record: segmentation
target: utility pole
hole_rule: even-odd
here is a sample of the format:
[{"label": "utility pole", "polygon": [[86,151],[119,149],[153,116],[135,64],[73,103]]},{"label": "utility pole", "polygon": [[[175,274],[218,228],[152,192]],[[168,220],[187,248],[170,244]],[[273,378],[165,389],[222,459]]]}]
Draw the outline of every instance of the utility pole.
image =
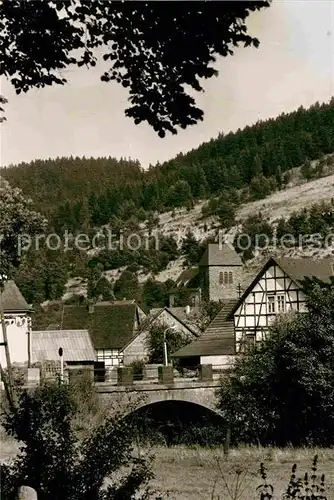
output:
[{"label": "utility pole", "polygon": [[168,366],[168,359],[167,342],[166,335],[169,330],[175,330],[176,328],[176,326],[173,326],[169,327],[164,330],[163,339],[163,352],[164,366]]},{"label": "utility pole", "polygon": [[6,276],[0,276],[0,310],[1,322],[3,337],[3,341],[0,345],[5,347],[5,352],[7,368],[7,377],[1,365],[1,376],[3,379],[10,405],[14,407],[15,403],[14,396],[14,384],[13,379],[12,368],[10,358],[10,354],[9,350],[7,332],[4,314],[3,302],[2,299],[4,284],[7,278]]}]

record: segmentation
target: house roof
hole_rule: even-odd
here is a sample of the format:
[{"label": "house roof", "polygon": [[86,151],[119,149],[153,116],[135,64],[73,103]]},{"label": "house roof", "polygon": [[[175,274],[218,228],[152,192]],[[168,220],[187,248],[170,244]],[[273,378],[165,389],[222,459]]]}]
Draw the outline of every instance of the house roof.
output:
[{"label": "house roof", "polygon": [[279,266],[296,284],[296,285],[301,287],[301,282],[306,278],[316,277],[322,281],[329,283],[330,281],[330,277],[333,276],[334,261],[330,259],[320,259],[318,260],[306,258],[282,258],[270,257],[256,275],[254,279],[250,283],[229,313],[228,319],[231,319],[233,315],[242,303],[266,270],[271,266],[275,264]]},{"label": "house roof", "polygon": [[31,307],[28,304],[17,286],[14,281],[10,280],[5,283],[4,288],[2,294],[2,301],[4,312],[26,312],[31,311]]},{"label": "house roof", "polygon": [[226,319],[229,312],[235,303],[237,301],[232,299],[223,302],[222,308],[208,326],[203,334],[196,340],[172,354],[172,357],[189,357],[209,355],[222,355],[235,354],[234,322]]},{"label": "house roof", "polygon": [[190,267],[182,271],[182,272],[179,276],[176,281],[176,286],[181,286],[181,285],[185,286],[189,283],[197,276],[199,272],[199,268],[197,267]]},{"label": "house roof", "polygon": [[189,313],[187,312],[185,307],[172,307],[167,309],[169,313],[179,320],[182,324],[186,326],[197,336],[200,334],[200,330],[197,324],[197,322],[200,317],[200,311],[198,307],[191,307]]},{"label": "house roof", "polygon": [[75,329],[88,329],[95,349],[118,349],[122,348],[129,343],[134,334],[137,316],[137,304],[133,301],[117,301],[116,303],[106,302],[96,303],[91,314],[86,306],[64,306],[62,328]]},{"label": "house roof", "polygon": [[334,275],[334,260],[328,259],[322,259],[316,260],[308,258],[303,259],[283,258],[276,258],[275,261],[286,273],[294,281],[299,283],[304,280],[305,277],[315,277],[321,280],[328,283],[330,282],[330,277]]},{"label": "house roof", "polygon": [[45,331],[32,331],[31,338],[31,342],[32,362],[51,361],[59,361],[59,355],[58,351],[61,346],[63,349],[64,362],[81,362],[88,361],[93,362],[96,358],[96,356],[88,330],[47,330]]},{"label": "house roof", "polygon": [[207,248],[204,253],[200,261],[199,266],[243,266],[242,260],[235,250],[225,243],[219,244],[211,243],[213,244],[208,244]]},{"label": "house roof", "polygon": [[129,342],[134,335],[136,315],[136,303],[112,306],[108,305],[95,305],[94,312],[91,316],[91,321],[89,329],[95,348],[121,348]]},{"label": "house roof", "polygon": [[152,309],[147,317],[141,326],[141,331],[149,329],[152,324],[159,318],[161,314],[165,311],[170,315],[184,327],[188,329],[191,334],[198,337],[199,331],[194,322],[195,321],[194,312],[195,308],[191,309],[191,313],[188,317],[185,312],[185,308],[171,308],[165,307],[158,309]]}]

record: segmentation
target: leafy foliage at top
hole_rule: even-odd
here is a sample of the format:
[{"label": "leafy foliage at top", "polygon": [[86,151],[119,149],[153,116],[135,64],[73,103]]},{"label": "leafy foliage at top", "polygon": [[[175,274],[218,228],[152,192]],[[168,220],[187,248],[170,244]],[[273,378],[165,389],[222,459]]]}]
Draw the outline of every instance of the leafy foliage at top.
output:
[{"label": "leafy foliage at top", "polygon": [[218,73],[210,64],[216,61],[216,55],[225,56],[232,55],[234,46],[259,46],[259,40],[247,34],[246,20],[250,12],[259,10],[270,5],[270,1],[236,2],[171,2],[167,4],[156,2],[114,2],[103,0],[88,2],[81,0],[63,1],[23,2],[19,0],[3,0],[0,9],[0,45],[2,50],[1,73],[9,78],[18,93],[53,84],[64,84],[67,80],[59,73],[70,65],[96,67],[98,57],[105,62],[106,70],[101,77],[102,81],[114,80],[129,89],[131,106],[124,112],[137,124],[146,120],[162,138],[166,132],[177,133],[177,127],[185,128],[203,119],[203,113],[195,104],[195,100],[184,89],[185,84],[197,91],[203,90],[198,78],[210,78]]},{"label": "leafy foliage at top", "polygon": [[163,363],[164,338],[164,334],[166,334],[167,353],[171,354],[188,344],[193,340],[193,336],[189,333],[186,333],[169,328],[168,325],[162,324],[153,324],[149,330],[149,332],[146,343],[147,345],[149,359],[149,363]]},{"label": "leafy foliage at top", "polygon": [[219,405],[225,417],[230,423],[234,440],[240,442],[271,444],[282,446],[289,444],[329,446],[333,445],[334,407],[334,278],[330,285],[315,280],[307,279],[304,284],[304,289],[307,296],[308,313],[284,315],[271,327],[268,339],[256,347],[254,351],[238,360],[234,373],[222,382]]}]

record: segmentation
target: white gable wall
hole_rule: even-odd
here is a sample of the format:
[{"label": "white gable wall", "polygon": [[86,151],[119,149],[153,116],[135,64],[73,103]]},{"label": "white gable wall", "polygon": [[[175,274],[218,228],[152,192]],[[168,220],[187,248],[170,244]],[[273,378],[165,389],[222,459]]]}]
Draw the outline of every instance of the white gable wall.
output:
[{"label": "white gable wall", "polygon": [[[29,332],[31,331],[30,320],[30,315],[23,313],[12,313],[10,314],[5,314],[5,318],[7,337],[11,363],[28,363],[28,344]],[[0,346],[1,357],[1,366],[6,369],[7,366],[5,351],[5,346]],[[2,328],[0,324],[0,343],[4,342]]]},{"label": "white gable wall", "polygon": [[237,353],[242,347],[243,342],[259,342],[264,339],[268,331],[270,325],[278,315],[292,310],[302,312],[306,311],[305,302],[305,296],[296,283],[290,278],[286,274],[278,265],[272,265],[261,276],[245,298],[243,302],[234,314],[234,319],[236,338],[236,347]]}]

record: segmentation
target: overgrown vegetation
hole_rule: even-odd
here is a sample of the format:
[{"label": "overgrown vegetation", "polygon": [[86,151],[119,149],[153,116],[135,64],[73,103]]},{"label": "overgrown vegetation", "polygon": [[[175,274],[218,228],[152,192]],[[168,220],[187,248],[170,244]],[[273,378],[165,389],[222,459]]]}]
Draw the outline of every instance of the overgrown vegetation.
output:
[{"label": "overgrown vegetation", "polygon": [[[88,431],[83,439],[79,439],[78,428],[74,425],[80,409],[78,397],[74,397],[70,386],[45,384],[32,391],[22,391],[17,409],[4,415],[3,424],[8,433],[22,443],[19,454],[12,464],[1,464],[2,492],[3,500],[16,500],[18,487],[24,484],[32,487],[37,491],[39,500],[57,499],[78,500],[132,499],[136,497],[144,500],[152,497],[147,483],[152,477],[149,458],[144,458],[134,453],[133,428],[129,426],[121,411],[116,411]],[[109,478],[107,485],[104,478]]]},{"label": "overgrown vegetation", "polygon": [[[297,464],[293,465],[289,482],[283,495],[283,498],[287,500],[299,499],[312,500],[327,500],[327,497],[325,489],[325,474],[317,475],[318,461],[318,456],[315,455],[311,469],[312,471],[309,475],[306,471],[304,477],[297,477]],[[260,473],[263,482],[257,489],[260,500],[273,500],[275,497],[275,490],[272,484],[269,483],[267,479],[267,470],[264,464],[261,462]]]}]

